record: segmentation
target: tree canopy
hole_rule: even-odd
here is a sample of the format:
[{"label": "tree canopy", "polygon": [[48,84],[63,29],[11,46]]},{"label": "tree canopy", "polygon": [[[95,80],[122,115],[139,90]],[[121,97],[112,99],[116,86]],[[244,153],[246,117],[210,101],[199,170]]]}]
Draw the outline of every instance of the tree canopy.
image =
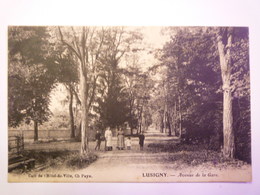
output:
[{"label": "tree canopy", "polygon": [[9,27],[9,40],[8,44],[9,48],[9,58],[8,81],[9,88],[8,88],[9,126],[18,126],[23,121],[29,124],[32,120],[35,124],[35,132],[36,130],[35,140],[38,140],[37,129],[37,123],[41,124],[45,121],[47,121],[51,113],[48,106],[50,99],[49,94],[55,82],[56,78],[54,70],[54,63],[51,54],[51,44],[48,42],[49,36],[47,28],[43,27]]},{"label": "tree canopy", "polygon": [[[75,104],[80,105],[78,112],[80,116],[81,154],[88,153],[88,142],[95,127],[103,130],[107,127],[111,127],[115,131],[128,123],[132,134],[138,134],[151,128],[155,128],[170,136],[176,136],[186,144],[207,144],[208,149],[223,150],[224,157],[231,158],[250,159],[250,95],[249,62],[249,47],[248,28],[240,27],[165,27],[164,32],[168,37],[162,48],[151,48],[145,44],[145,38],[141,31],[126,27],[96,27],[92,26],[76,27],[14,27],[9,28],[8,36],[9,56],[8,85],[9,126],[17,127],[23,122],[29,123],[33,120],[35,129],[35,140],[38,139],[38,125],[43,124],[51,115],[49,108],[50,93],[57,82],[65,85],[68,93],[71,130],[71,137],[75,138]],[[152,60],[144,60],[148,55],[152,55]]]}]

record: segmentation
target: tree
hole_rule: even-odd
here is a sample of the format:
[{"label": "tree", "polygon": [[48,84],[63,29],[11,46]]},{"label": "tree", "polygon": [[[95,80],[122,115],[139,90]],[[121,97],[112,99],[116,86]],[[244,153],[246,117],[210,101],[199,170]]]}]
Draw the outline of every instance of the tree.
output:
[{"label": "tree", "polygon": [[103,124],[103,128],[105,127],[118,128],[123,125],[123,124],[127,119],[127,109],[126,105],[127,101],[126,97],[127,97],[119,80],[118,77],[112,76],[115,78],[113,79],[112,79],[106,95],[99,99],[98,104],[98,112],[100,116],[99,118],[101,123]]},{"label": "tree", "polygon": [[163,123],[161,126],[166,129],[167,127],[170,136],[173,129],[176,135],[182,136],[183,123],[184,119],[185,106],[187,107],[189,101],[188,100],[191,94],[189,93],[188,86],[188,79],[187,77],[189,73],[188,68],[190,65],[192,57],[191,52],[191,44],[192,40],[191,34],[188,29],[174,29],[176,34],[171,39],[168,43],[167,42],[162,50],[160,61],[162,61],[161,65],[167,68],[162,70],[164,75],[164,77],[160,86],[162,90],[162,94],[164,97],[162,98],[163,108],[163,113],[161,122]]},{"label": "tree", "polygon": [[[80,74],[79,80],[80,82],[80,88],[81,114],[81,153],[82,155],[88,152],[88,147],[89,135],[88,131],[89,120],[89,116],[96,93],[97,82],[99,77],[98,73],[100,64],[100,55],[104,44],[105,34],[105,28],[98,29],[93,27],[79,27],[75,28],[63,27],[64,28],[58,27],[58,30],[60,37],[61,42],[68,47],[69,50],[74,53],[78,61],[78,67]],[[63,30],[66,32],[64,34]]]},{"label": "tree", "polygon": [[133,129],[136,129],[138,133],[147,129],[151,122],[151,117],[149,113],[150,112],[148,103],[150,98],[150,93],[152,88],[153,82],[150,76],[148,71],[143,71],[142,72],[138,54],[134,53],[131,53],[125,56],[127,66],[124,70],[124,82],[127,95],[128,115],[128,122],[131,130],[131,134],[133,134]]},{"label": "tree", "polygon": [[132,36],[127,36],[123,38],[124,31],[119,28],[89,27],[76,27],[78,28],[70,27],[58,27],[58,31],[60,38],[61,42],[68,47],[68,49],[72,51],[76,57],[78,61],[78,67],[80,74],[80,96],[82,116],[81,121],[81,154],[88,152],[88,134],[89,116],[92,109],[93,111],[93,104],[96,100],[98,94],[96,94],[99,83],[101,75],[105,68],[108,63],[103,59],[108,60],[109,65],[116,66],[119,60],[130,47],[131,42],[136,37],[134,33]]},{"label": "tree", "polygon": [[55,52],[54,50],[55,56],[55,60],[57,68],[57,82],[62,83],[66,88],[69,95],[68,96],[69,109],[70,123],[70,129],[71,133],[70,136],[72,139],[75,138],[75,123],[73,107],[73,103],[76,102],[76,104],[80,104],[81,103],[78,97],[77,87],[78,85],[79,80],[78,75],[78,69],[75,58],[72,52],[64,46],[62,45],[58,42],[56,42],[55,45]]},{"label": "tree", "polygon": [[[207,143],[209,147],[219,150],[223,143],[223,153],[225,157],[230,158],[238,157],[241,159],[247,159],[250,152],[250,100],[248,46],[248,28],[217,28],[195,27],[192,28],[175,28],[170,31],[172,34],[171,39],[164,47],[161,54],[161,65],[166,67],[166,71],[161,86],[161,90],[165,85],[165,93],[162,93],[166,98],[169,93],[171,98],[167,101],[167,107],[162,111],[166,114],[165,110],[177,113],[181,110],[181,118],[178,123],[182,122],[182,126],[185,133],[185,139],[194,143]],[[165,127],[168,121],[163,118]],[[176,115],[171,116],[176,120]],[[178,97],[182,97],[180,103]],[[242,145],[244,146],[242,151]]]},{"label": "tree", "polygon": [[[209,119],[209,113],[214,112],[213,110],[220,106],[213,106],[215,102],[220,101],[218,91],[220,84],[218,73],[218,62],[216,59],[216,52],[214,47],[213,36],[207,33],[206,29],[192,27],[194,28],[175,28],[170,31],[174,35],[168,43],[166,43],[160,54],[161,66],[165,67],[162,72],[163,78],[159,87],[161,90],[162,107],[162,126],[169,129],[168,130],[169,135],[172,132],[181,137],[183,133],[186,140],[195,139],[208,139],[214,135],[218,128],[207,125],[209,124],[214,124],[206,120],[216,121],[218,116],[211,115],[212,118]],[[219,113],[218,111],[214,113]]]},{"label": "tree", "polygon": [[[223,27],[218,29],[217,34],[217,45],[221,70],[222,81],[223,97],[223,134],[224,138],[223,149],[223,153],[226,158],[234,158],[236,153],[235,148],[235,140],[234,121],[233,117],[235,113],[234,114],[233,107],[233,101],[235,97],[239,99],[246,94],[248,98],[250,97],[249,88],[249,73],[248,50],[248,28]],[[240,111],[236,112],[244,112],[239,105]],[[246,119],[250,120],[250,117]],[[242,120],[241,118],[238,119]],[[249,108],[246,109],[249,110]]]},{"label": "tree", "polygon": [[231,83],[231,68],[232,64],[231,57],[231,51],[232,41],[233,37],[232,28],[225,28],[223,29],[221,28],[218,33],[217,37],[217,41],[220,63],[222,80],[223,84],[222,86],[223,92],[223,130],[224,138],[223,153],[225,157],[234,158],[235,148],[234,138],[233,121],[232,104]]},{"label": "tree", "polygon": [[9,58],[8,81],[8,102],[9,114],[8,112],[9,125],[14,127],[18,126],[23,121],[29,124],[32,120],[34,123],[34,140],[38,141],[38,126],[49,119],[48,118],[51,114],[48,107],[50,99],[49,94],[55,82],[55,75],[52,74],[55,67],[50,53],[51,51],[50,43],[48,42],[49,36],[48,31],[46,27],[17,27],[9,27],[8,36]]},{"label": "tree", "polygon": [[125,56],[132,52],[134,50],[136,50],[136,43],[142,38],[139,33],[135,31],[131,31],[122,27],[113,27],[108,29],[106,36],[104,47],[104,51],[101,55],[101,61],[104,67],[101,72],[100,86],[101,92],[98,103],[99,103],[99,107],[98,111],[100,116],[100,121],[105,127],[108,126],[115,128],[123,125],[129,118],[129,109],[127,106],[128,100],[127,87],[126,87],[123,79],[125,68],[120,67],[125,61]]},{"label": "tree", "polygon": [[124,84],[126,88],[128,99],[128,104],[127,102],[128,108],[128,122],[130,127],[131,133],[132,135],[133,133],[133,129],[137,129],[138,127],[138,108],[137,101],[138,91],[140,87],[139,78],[140,73],[141,75],[140,67],[138,67],[138,58],[136,54],[132,55],[126,55],[126,62],[127,66],[124,70],[124,75],[123,73],[124,79]]},{"label": "tree", "polygon": [[101,95],[98,99],[99,106],[98,110],[100,121],[104,127],[118,128],[125,122],[127,117],[125,113],[127,113],[126,108],[126,102],[124,90],[124,86],[122,85],[121,78],[122,70],[119,68],[120,60],[129,49],[129,46],[133,40],[129,39],[129,35],[123,27],[114,27],[107,30],[104,47],[104,51],[101,55],[101,61],[103,65],[101,76]]}]

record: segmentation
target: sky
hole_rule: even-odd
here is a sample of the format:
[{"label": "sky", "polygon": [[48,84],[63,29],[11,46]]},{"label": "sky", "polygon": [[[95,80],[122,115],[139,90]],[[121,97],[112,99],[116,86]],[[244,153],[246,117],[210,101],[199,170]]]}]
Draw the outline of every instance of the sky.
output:
[{"label": "sky", "polygon": [[[163,27],[156,26],[158,27],[152,26],[154,27],[145,27],[141,29],[141,33],[142,31],[144,35],[144,39],[143,41],[149,46],[151,50],[156,49],[162,49],[165,43],[168,39],[169,38],[165,35],[162,35],[161,30],[162,32]],[[158,61],[155,59],[153,54],[151,53],[152,54],[147,54],[142,56],[142,59],[146,68],[151,66],[152,65]]]},{"label": "sky", "polygon": [[[143,51],[139,52],[138,56],[140,57],[139,62],[140,67],[142,71],[146,71],[147,69],[159,61],[154,58],[154,57],[153,53],[149,53],[149,52],[154,50],[155,49],[161,49],[166,41],[169,39],[166,35],[162,35],[161,30],[165,27],[157,26],[151,26],[147,27],[139,26],[141,27],[128,26],[127,29],[133,30],[137,30],[143,34],[142,46],[146,49]],[[51,93],[51,97],[50,109],[53,113],[58,112],[65,110],[66,113],[68,111],[67,106],[62,103],[63,102],[67,99],[68,93],[64,86],[62,85],[57,85]],[[122,60],[121,64],[121,68],[126,66],[124,60]]]},{"label": "sky", "polygon": [[[139,60],[139,64],[142,71],[146,71],[148,68],[152,66],[158,62],[159,61],[154,58],[154,50],[158,49],[162,49],[164,44],[170,38],[166,35],[163,35],[161,32],[163,28],[166,28],[163,26],[128,26],[127,29],[132,30],[136,30],[143,34],[143,38],[141,47],[145,48],[144,49],[143,51],[138,51],[137,56],[138,54]],[[126,67],[125,62],[121,62],[121,67]]]},{"label": "sky", "polygon": [[146,26],[142,28],[141,27],[141,31],[144,35],[144,41],[151,45],[151,47],[156,48],[162,48],[163,44],[168,40],[168,37],[166,35],[162,35],[161,31],[166,27],[162,26]]}]

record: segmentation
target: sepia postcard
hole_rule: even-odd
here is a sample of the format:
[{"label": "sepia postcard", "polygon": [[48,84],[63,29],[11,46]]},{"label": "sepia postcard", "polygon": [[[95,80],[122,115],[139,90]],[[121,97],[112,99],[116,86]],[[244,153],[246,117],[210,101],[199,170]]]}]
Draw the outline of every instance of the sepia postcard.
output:
[{"label": "sepia postcard", "polygon": [[143,182],[252,182],[251,153],[250,71],[249,66],[249,28],[226,26],[221,27],[207,26],[203,27],[161,26],[8,26],[8,182]]}]

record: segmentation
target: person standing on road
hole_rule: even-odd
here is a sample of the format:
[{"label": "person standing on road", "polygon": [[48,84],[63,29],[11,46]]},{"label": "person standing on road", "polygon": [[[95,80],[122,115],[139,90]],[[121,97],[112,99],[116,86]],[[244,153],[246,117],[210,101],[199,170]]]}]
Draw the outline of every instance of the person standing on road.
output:
[{"label": "person standing on road", "polygon": [[140,150],[143,150],[144,141],[145,137],[142,131],[141,134],[139,136],[139,140]]},{"label": "person standing on road", "polygon": [[95,137],[96,141],[96,145],[95,150],[100,150],[101,140],[101,133],[97,130]]},{"label": "person standing on road", "polygon": [[118,150],[123,150],[124,148],[124,133],[122,129],[121,128],[118,132]]},{"label": "person standing on road", "polygon": [[105,150],[109,150],[108,151],[112,150],[112,132],[110,128],[109,126],[105,132],[105,138],[106,142],[105,146]]}]

